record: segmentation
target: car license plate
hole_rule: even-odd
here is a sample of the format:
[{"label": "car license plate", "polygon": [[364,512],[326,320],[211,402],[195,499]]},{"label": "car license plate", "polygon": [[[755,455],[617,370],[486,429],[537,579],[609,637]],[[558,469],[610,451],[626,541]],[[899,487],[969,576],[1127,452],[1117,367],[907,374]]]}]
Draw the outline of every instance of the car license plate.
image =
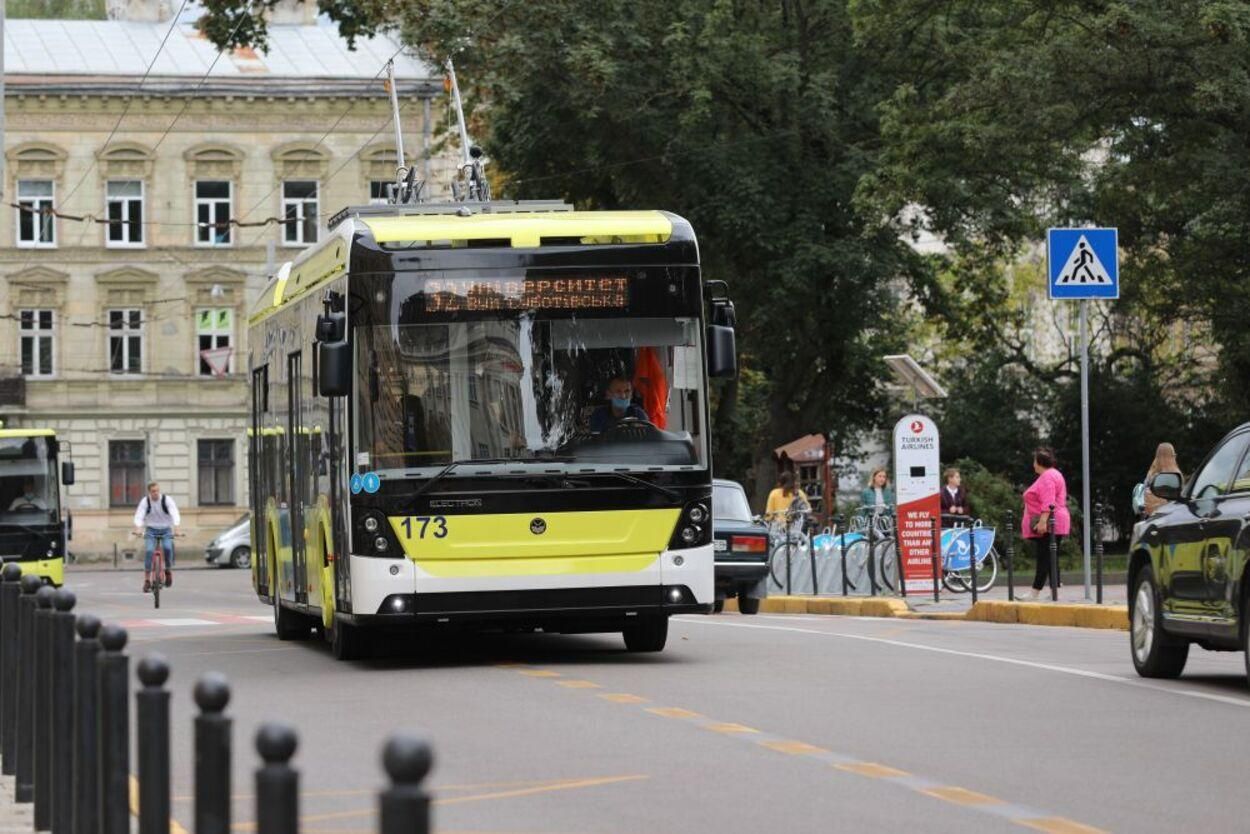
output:
[{"label": "car license plate", "polygon": [[728,550],[728,541],[721,539],[715,539],[713,543],[713,548],[715,552],[722,552]]}]

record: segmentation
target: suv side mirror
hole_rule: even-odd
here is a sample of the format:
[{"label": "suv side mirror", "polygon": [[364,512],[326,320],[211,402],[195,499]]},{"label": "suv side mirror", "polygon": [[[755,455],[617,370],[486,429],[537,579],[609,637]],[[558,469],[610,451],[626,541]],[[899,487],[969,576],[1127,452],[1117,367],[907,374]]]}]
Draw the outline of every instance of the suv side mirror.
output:
[{"label": "suv side mirror", "polygon": [[737,372],[735,332],[732,327],[712,324],[706,327],[708,372],[710,377],[724,377],[731,378],[736,376]]},{"label": "suv side mirror", "polygon": [[342,341],[322,342],[318,343],[319,387],[322,395],[328,397],[348,396],[351,391],[352,373],[351,356],[349,343]]},{"label": "suv side mirror", "polygon": [[75,481],[75,469],[73,461],[63,461],[61,468],[61,480],[63,485],[68,486],[73,485]]},{"label": "suv side mirror", "polygon": [[1157,497],[1169,501],[1173,501],[1181,498],[1182,479],[1180,474],[1171,472],[1159,472],[1151,480],[1149,486],[1150,491]]}]

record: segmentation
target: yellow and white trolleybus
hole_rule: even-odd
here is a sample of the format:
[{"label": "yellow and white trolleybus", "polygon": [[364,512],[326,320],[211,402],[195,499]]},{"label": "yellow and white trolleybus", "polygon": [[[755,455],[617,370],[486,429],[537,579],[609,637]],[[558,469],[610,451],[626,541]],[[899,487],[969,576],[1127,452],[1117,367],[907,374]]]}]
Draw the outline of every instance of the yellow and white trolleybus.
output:
[{"label": "yellow and white trolleybus", "polygon": [[659,651],[665,643],[670,614],[709,611],[714,601],[707,378],[735,373],[733,311],[722,283],[702,281],[695,235],[685,219],[661,211],[579,212],[560,204],[488,203],[373,206],[346,210],[331,221],[331,236],[274,275],[250,317],[251,428],[249,432],[254,588],[272,609],[278,637],[299,640],[315,630],[327,635],[340,659],[363,654],[376,630],[523,628],[559,632],[622,632],[631,651]]}]

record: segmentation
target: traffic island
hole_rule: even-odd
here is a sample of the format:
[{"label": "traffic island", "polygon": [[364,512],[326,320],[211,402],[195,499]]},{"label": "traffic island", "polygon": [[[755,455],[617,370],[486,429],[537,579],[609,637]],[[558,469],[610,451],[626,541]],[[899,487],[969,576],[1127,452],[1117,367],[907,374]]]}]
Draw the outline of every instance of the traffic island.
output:
[{"label": "traffic island", "polygon": [[[1123,630],[1128,630],[1127,605],[1101,605],[1023,601],[981,600],[962,612],[928,612],[912,610],[903,599],[888,597],[848,597],[772,596],[761,601],[760,613],[810,614],[936,620],[958,620],[997,623]],[[737,600],[726,600],[725,611],[737,611]]]}]

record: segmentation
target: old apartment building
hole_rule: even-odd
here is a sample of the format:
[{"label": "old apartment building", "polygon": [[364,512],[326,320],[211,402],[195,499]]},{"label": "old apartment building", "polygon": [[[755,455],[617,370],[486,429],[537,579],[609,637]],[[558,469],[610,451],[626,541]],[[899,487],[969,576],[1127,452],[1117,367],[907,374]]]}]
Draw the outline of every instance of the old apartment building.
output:
[{"label": "old apartment building", "polygon": [[[266,271],[325,234],[326,219],[344,206],[380,199],[396,171],[389,98],[381,80],[393,56],[407,149],[437,194],[451,174],[448,165],[428,158],[432,98],[443,95],[441,77],[386,36],[358,41],[353,52],[330,25],[317,23],[312,3],[287,2],[274,19],[268,53],[245,49],[221,54],[199,34],[191,17],[172,21],[167,2],[133,0],[109,5],[113,20],[8,20],[5,29],[6,112],[4,194],[0,225],[0,416],[9,426],[46,425],[68,440],[78,479],[66,495],[75,520],[75,553],[111,552],[114,542],[126,548],[133,510],[148,480],[157,479],[181,507],[190,552],[246,511],[246,312],[265,282]],[[201,351],[225,367],[219,378]]]}]

